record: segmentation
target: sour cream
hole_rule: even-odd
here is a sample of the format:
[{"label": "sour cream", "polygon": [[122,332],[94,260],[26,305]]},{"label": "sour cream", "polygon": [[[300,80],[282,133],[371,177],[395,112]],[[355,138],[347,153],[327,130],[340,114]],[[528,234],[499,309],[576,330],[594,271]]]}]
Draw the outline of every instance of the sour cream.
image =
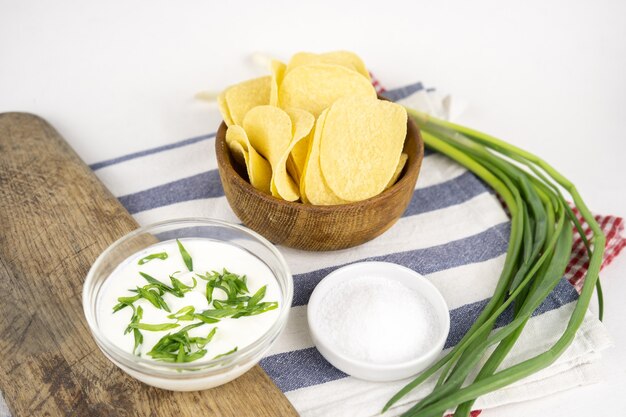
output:
[{"label": "sour cream", "polygon": [[[138,299],[133,305],[143,307],[142,323],[156,324],[177,322],[167,316],[187,306],[194,306],[196,314],[211,308],[205,295],[207,281],[201,279],[196,275],[214,271],[221,272],[224,268],[235,274],[247,277],[248,295],[252,295],[262,287],[266,285],[266,292],[262,302],[278,302],[280,308],[257,315],[237,318],[222,318],[218,323],[202,325],[189,331],[189,337],[206,337],[214,327],[219,328],[210,343],[205,346],[207,353],[199,362],[209,360],[216,356],[230,351],[236,347],[240,350],[258,340],[277,320],[282,302],[281,291],[275,277],[265,263],[250,253],[233,245],[208,239],[196,238],[180,239],[193,261],[193,272],[188,271],[175,240],[165,241],[151,246],[130,256],[114,270],[104,284],[99,294],[97,317],[101,330],[113,344],[132,354],[134,343],[133,333],[123,334],[134,313],[129,306],[113,313],[113,307],[118,304],[118,297],[131,297],[137,294],[129,290],[149,284],[139,273],[147,274],[167,285],[172,286],[169,276],[176,272],[175,277],[186,285],[192,286],[195,277],[197,286],[180,298],[166,292],[162,297],[172,312],[158,309],[145,299]],[[200,321],[196,319],[192,321],[180,321],[178,328],[162,331],[142,331],[143,343],[136,353],[150,360],[146,354],[165,334],[177,332],[185,326]],[[168,253],[166,259],[153,259],[141,265],[139,261],[149,255],[162,252]],[[223,300],[227,296],[222,290],[214,289],[213,299]]]}]

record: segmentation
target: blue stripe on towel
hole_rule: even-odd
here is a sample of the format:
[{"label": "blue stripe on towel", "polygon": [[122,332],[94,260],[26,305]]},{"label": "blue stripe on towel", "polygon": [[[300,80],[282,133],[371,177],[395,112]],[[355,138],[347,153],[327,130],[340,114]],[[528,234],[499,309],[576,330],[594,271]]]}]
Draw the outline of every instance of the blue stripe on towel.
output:
[{"label": "blue stripe on towel", "polygon": [[205,140],[207,140],[214,137],[216,133],[211,133],[204,135],[194,137],[158,147],[148,149],[133,153],[107,160],[92,164],[90,167],[94,171],[105,167],[141,157],[165,151],[189,145]]},{"label": "blue stripe on towel", "polygon": [[[303,349],[269,356],[261,360],[260,364],[281,391],[287,392],[344,378],[348,375],[331,366],[315,347]],[[449,348],[455,346],[467,332],[489,300],[486,299],[459,307],[450,311],[451,321],[451,329],[444,347]],[[535,311],[534,316],[556,309],[577,299],[578,295],[573,287],[563,278],[553,291],[539,308]],[[512,320],[512,309],[506,311],[501,315],[496,323],[496,327],[502,327]]]},{"label": "blue stripe on towel", "polygon": [[[485,261],[501,255],[506,252],[508,244],[508,237],[510,230],[510,222],[504,222],[475,235],[436,246],[408,251],[366,258],[357,261],[383,261],[395,263],[405,266],[421,274],[425,275],[463,265]],[[293,306],[303,305],[307,304],[312,292],[317,285],[327,274],[345,265],[337,265],[294,276],[294,287]]]},{"label": "blue stripe on towel", "polygon": [[381,95],[388,99],[392,101],[397,101],[407,97],[415,93],[424,89],[422,82],[418,82],[413,84],[399,88],[395,89],[389,90],[384,91]]},{"label": "blue stripe on towel", "polygon": [[182,202],[206,198],[210,198],[223,196],[224,194],[218,170],[212,170],[195,175],[135,193],[119,197],[118,199],[127,210],[132,214],[155,208]]},{"label": "blue stripe on towel", "polygon": [[[131,194],[117,198],[131,214],[177,203],[194,200],[220,197],[224,195],[218,171],[212,170]],[[415,190],[411,201],[404,216],[423,213],[462,203],[480,194],[489,190],[480,180],[469,172],[467,172],[448,181],[428,187]]]}]

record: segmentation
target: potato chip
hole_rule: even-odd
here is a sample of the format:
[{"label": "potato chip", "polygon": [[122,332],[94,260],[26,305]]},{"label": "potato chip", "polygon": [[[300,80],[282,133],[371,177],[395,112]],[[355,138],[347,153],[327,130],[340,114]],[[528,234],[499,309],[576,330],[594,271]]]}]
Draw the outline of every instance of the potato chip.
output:
[{"label": "potato chip", "polygon": [[242,125],[244,117],[250,109],[260,105],[266,105],[270,102],[271,76],[265,76],[240,83],[226,89],[218,98],[218,103],[223,117],[227,125],[230,126],[234,124],[238,125]]},{"label": "potato chip", "polygon": [[286,110],[292,120],[294,135],[289,148],[289,153],[286,164],[287,170],[297,184],[299,183],[304,167],[308,150],[309,142],[312,131],[315,124],[315,118],[309,113],[303,110],[293,108]]},{"label": "potato chip", "polygon": [[288,173],[297,185],[298,184],[299,184],[301,176],[301,171],[296,167],[292,154],[290,153],[286,161],[286,168]]},{"label": "potato chip", "polygon": [[266,105],[255,107],[248,112],[245,117],[242,125],[253,147],[272,164],[277,163],[289,145],[293,135],[291,118],[285,111],[277,107]]},{"label": "potato chip", "polygon": [[245,131],[241,126],[233,125],[226,130],[226,141],[235,159],[240,163],[242,158],[244,159],[250,183],[259,190],[270,195],[270,188],[272,172],[270,163],[259,154],[251,144]]},{"label": "potato chip", "polygon": [[249,111],[244,120],[244,128],[253,147],[268,160],[272,168],[272,177],[270,187],[272,195],[291,201],[299,199],[299,188],[297,184],[288,174],[286,170],[286,162],[290,152],[295,133],[298,141],[308,134],[314,122],[313,116],[302,110],[298,109],[290,110],[289,114],[279,107],[269,106],[259,106]]},{"label": "potato chip", "polygon": [[272,180],[278,195],[285,200],[290,201],[295,201],[300,198],[299,186],[298,185],[299,174],[290,176],[288,167],[292,149],[302,142],[307,143],[310,134],[315,123],[314,117],[309,113],[300,109],[288,109],[287,112],[291,118],[294,132],[293,137],[287,149],[276,166],[273,166],[273,175]]},{"label": "potato chip", "polygon": [[304,173],[300,185],[300,190],[303,202],[320,205],[333,205],[346,203],[346,201],[336,196],[327,185],[322,174],[319,162],[320,140],[327,116],[328,110],[324,110],[319,117],[315,125],[313,136],[310,142],[308,155],[304,169]]},{"label": "potato chip", "polygon": [[[331,191],[341,199],[352,201],[364,200],[382,192],[393,176],[399,161],[407,130],[407,114],[405,109],[398,104],[369,97],[347,97],[337,101],[329,108],[319,142],[319,164],[325,180]],[[307,195],[309,194],[307,183]]]},{"label": "potato chip", "polygon": [[311,139],[311,136],[307,136],[309,137],[304,138],[296,143],[291,150],[290,156],[288,160],[288,168],[293,178],[299,181],[303,174],[309,147],[309,143]]},{"label": "potato chip", "polygon": [[336,51],[319,54],[304,52],[296,53],[290,60],[286,70],[289,71],[299,66],[314,64],[336,64],[353,70],[361,74],[369,80],[370,76],[369,73],[360,57],[351,52],[345,51]]},{"label": "potato chip", "polygon": [[271,80],[270,99],[269,104],[273,106],[279,106],[278,95],[278,91],[279,87],[283,80],[286,68],[285,64],[277,60],[272,60],[271,65]]},{"label": "potato chip", "polygon": [[361,96],[376,98],[376,91],[368,79],[355,71],[336,64],[313,64],[299,66],[286,73],[278,89],[278,101],[282,108],[300,108],[318,117],[323,110],[327,108],[339,98],[351,96]]},{"label": "potato chip", "polygon": [[385,188],[386,189],[387,189],[394,185],[400,176],[409,156],[405,153],[402,153],[395,171],[391,179]]},{"label": "potato chip", "polygon": [[218,95],[217,100],[218,106],[224,120],[224,121],[228,127],[234,124],[230,115],[230,110],[229,112],[228,106],[226,102],[225,96],[222,92],[222,94]]},{"label": "potato chip", "polygon": [[249,155],[247,151],[241,143],[237,141],[230,141],[229,148],[234,159],[235,159],[236,163],[247,168],[248,168],[249,164]]}]

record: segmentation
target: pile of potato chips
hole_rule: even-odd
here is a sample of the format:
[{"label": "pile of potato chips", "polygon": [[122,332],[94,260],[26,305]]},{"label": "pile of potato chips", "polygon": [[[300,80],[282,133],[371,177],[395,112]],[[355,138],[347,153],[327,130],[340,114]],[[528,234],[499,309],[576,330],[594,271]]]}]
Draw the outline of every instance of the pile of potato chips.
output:
[{"label": "pile of potato chips", "polygon": [[277,198],[319,205],[343,204],[362,200],[375,196],[396,182],[407,160],[407,155],[402,153],[407,127],[407,113],[401,105],[378,99],[363,61],[353,53],[341,51],[321,54],[296,53],[287,64],[277,61],[272,62],[271,75],[246,81],[228,88],[218,98],[219,107],[227,126],[226,141],[235,160],[246,167],[250,182],[256,188]]}]

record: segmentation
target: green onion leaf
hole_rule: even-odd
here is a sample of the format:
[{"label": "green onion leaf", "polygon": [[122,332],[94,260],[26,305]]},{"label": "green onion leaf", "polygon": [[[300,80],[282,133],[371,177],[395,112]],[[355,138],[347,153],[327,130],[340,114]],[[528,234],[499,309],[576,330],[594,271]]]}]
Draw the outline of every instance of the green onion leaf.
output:
[{"label": "green onion leaf", "polygon": [[138,265],[142,265],[154,259],[159,259],[164,260],[168,258],[168,254],[165,252],[159,252],[161,253],[157,253],[151,254],[143,258],[142,258],[138,261]]},{"label": "green onion leaf", "polygon": [[188,325],[183,328],[178,332],[179,334],[188,332],[190,330],[194,328],[196,328],[206,323],[203,322],[199,322],[201,323],[196,323]]},{"label": "green onion leaf", "polygon": [[180,316],[184,316],[189,314],[193,314],[195,311],[195,307],[190,305],[182,308],[178,310],[178,311],[167,316],[167,318],[172,319],[179,319]]},{"label": "green onion leaf", "polygon": [[195,288],[197,284],[195,277],[192,277],[193,281],[193,285],[189,286],[183,283],[172,275],[169,276],[170,280],[171,280],[174,293],[180,297],[182,297],[184,293],[188,292]]},{"label": "green onion leaf", "polygon": [[191,362],[199,359],[203,357],[204,357],[207,352],[204,348],[193,353],[186,355],[183,359],[184,362]]},{"label": "green onion leaf", "polygon": [[168,312],[171,312],[168,306],[163,299],[159,291],[150,290],[145,288],[137,287],[136,291],[141,295],[141,297],[147,300],[154,306],[159,309],[162,309]]},{"label": "green onion leaf", "polygon": [[186,266],[189,271],[193,271],[193,261],[191,257],[180,241],[176,239],[180,253]]},{"label": "green onion leaf", "polygon": [[128,297],[118,297],[118,304],[113,307],[113,313],[114,313],[128,306],[132,306],[132,304],[136,301],[141,298],[141,295],[134,295],[136,296]]},{"label": "green onion leaf", "polygon": [[251,307],[247,307],[232,316],[233,320],[240,317],[252,316],[260,314],[276,309],[278,306],[278,302],[264,302],[255,305]]},{"label": "green onion leaf", "polygon": [[176,362],[184,362],[184,358],[186,355],[186,354],[183,343],[179,343],[179,346],[177,358]]},{"label": "green onion leaf", "polygon": [[151,284],[165,292],[169,292],[174,294],[176,293],[173,288],[170,287],[160,281],[145,273],[141,272],[138,273]]},{"label": "green onion leaf", "polygon": [[204,315],[205,314],[194,314],[194,318],[200,320],[204,323],[212,324],[215,323],[219,322],[220,320],[216,318]]},{"label": "green onion leaf", "polygon": [[206,285],[206,298],[208,303],[210,304],[212,301],[212,296],[214,288],[215,287],[211,284],[213,283],[209,281]]},{"label": "green onion leaf", "polygon": [[137,328],[142,330],[153,331],[162,331],[172,329],[180,326],[178,325],[180,324],[172,323],[153,324],[143,323],[137,323],[132,325],[133,328]]},{"label": "green onion leaf", "polygon": [[[202,321],[184,327],[175,333],[164,336],[156,343],[148,354],[151,357],[156,360],[168,362],[190,362],[201,358],[206,354],[206,350],[202,349],[211,341],[217,329],[215,327],[205,338],[201,337],[190,338],[188,334],[189,330],[206,324]],[[192,345],[195,345],[197,349],[194,353]]]},{"label": "green onion leaf", "polygon": [[143,336],[141,332],[137,329],[133,329],[134,341],[133,354],[136,354],[137,349],[143,342]]},{"label": "green onion leaf", "polygon": [[[223,306],[218,301],[218,305],[222,308],[210,309],[206,310],[201,313],[202,316],[213,318],[224,318],[229,317],[233,315],[240,311],[239,309],[235,308],[228,308]],[[215,306],[215,303],[217,300],[213,302]]]},{"label": "green onion leaf", "polygon": [[191,342],[196,344],[199,349],[203,348],[211,341],[215,334],[217,330],[217,327],[214,327],[210,332],[205,338],[200,337],[196,337],[191,339]]},{"label": "green onion leaf", "polygon": [[216,355],[213,359],[217,359],[234,353],[238,350],[238,349],[237,345],[236,347],[229,351],[221,354]]},{"label": "green onion leaf", "polygon": [[266,292],[266,288],[267,286],[266,285],[262,287],[249,299],[247,307],[253,307],[260,301],[264,298]]}]

